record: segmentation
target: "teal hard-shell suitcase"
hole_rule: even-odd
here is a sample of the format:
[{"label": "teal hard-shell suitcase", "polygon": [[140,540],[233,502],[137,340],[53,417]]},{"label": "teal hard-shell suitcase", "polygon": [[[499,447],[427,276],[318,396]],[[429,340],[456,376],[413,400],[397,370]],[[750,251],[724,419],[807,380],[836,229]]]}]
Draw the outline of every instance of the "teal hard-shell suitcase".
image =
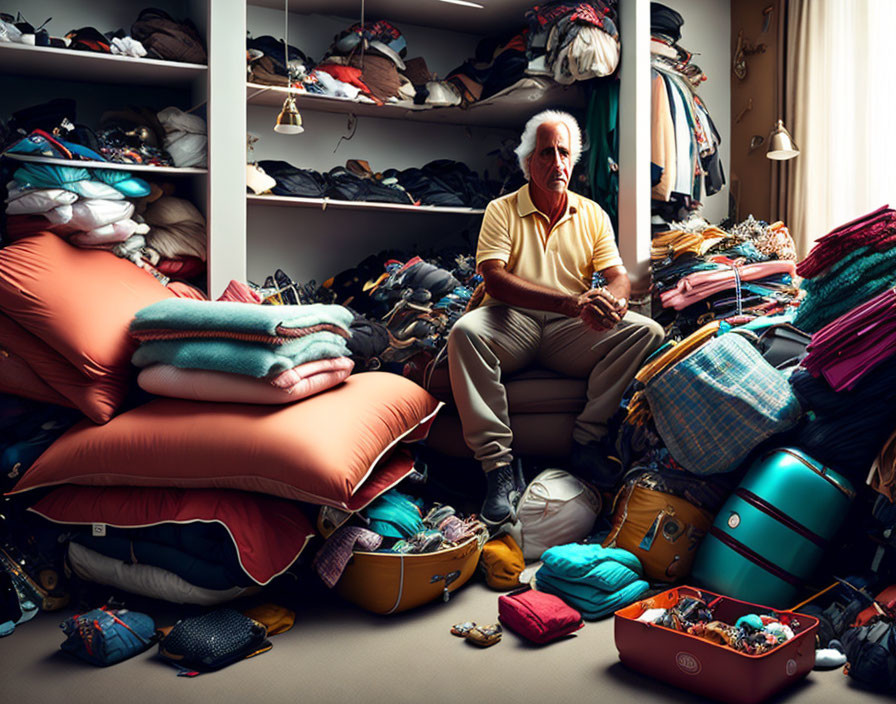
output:
[{"label": "teal hard-shell suitcase", "polygon": [[778,448],[756,461],[738,487],[719,512],[697,555],[692,574],[693,579],[713,590],[737,599],[783,608],[788,606],[822,559],[826,547],[841,525],[855,493],[848,479],[819,463],[798,449]]}]

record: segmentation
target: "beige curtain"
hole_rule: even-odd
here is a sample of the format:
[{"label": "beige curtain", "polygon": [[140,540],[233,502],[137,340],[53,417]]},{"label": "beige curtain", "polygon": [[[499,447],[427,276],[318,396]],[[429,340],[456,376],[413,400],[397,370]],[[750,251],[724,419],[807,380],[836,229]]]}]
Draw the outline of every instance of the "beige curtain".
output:
[{"label": "beige curtain", "polygon": [[816,240],[834,228],[886,203],[896,205],[896,180],[892,176],[896,155],[896,92],[894,82],[892,26],[896,25],[896,0],[789,0],[788,12],[786,90],[784,109],[785,121],[802,153],[783,167],[782,182],[785,187],[786,219],[801,257],[806,255]]}]

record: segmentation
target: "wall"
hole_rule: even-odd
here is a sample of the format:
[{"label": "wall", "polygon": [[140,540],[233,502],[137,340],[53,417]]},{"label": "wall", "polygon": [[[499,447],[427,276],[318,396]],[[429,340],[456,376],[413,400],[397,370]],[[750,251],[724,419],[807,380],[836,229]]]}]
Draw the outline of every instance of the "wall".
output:
[{"label": "wall", "polygon": [[[722,162],[726,179],[730,185],[731,116],[729,27],[731,20],[731,11],[729,0],[662,0],[663,4],[678,11],[684,19],[679,45],[693,54],[692,62],[699,66],[708,78],[698,89],[698,93],[708,109],[721,138]],[[712,223],[718,223],[728,215],[729,184],[721,190],[712,196],[704,197],[703,217]]]},{"label": "wall", "polygon": [[[746,56],[747,76],[742,81],[731,73],[732,151],[732,191],[736,205],[737,219],[741,220],[751,214],[758,219],[769,221],[771,217],[771,185],[774,163],[765,157],[770,132],[778,116],[777,101],[778,88],[777,66],[779,49],[777,40],[780,24],[780,3],[774,0],[758,3],[754,0],[731,0],[731,52],[733,57],[737,47],[738,35],[742,30],[744,39],[752,45],[766,44],[766,51]],[[764,19],[763,8],[773,6],[767,31],[763,33]],[[761,137],[763,141],[757,148],[750,150],[750,142],[755,137]]]}]

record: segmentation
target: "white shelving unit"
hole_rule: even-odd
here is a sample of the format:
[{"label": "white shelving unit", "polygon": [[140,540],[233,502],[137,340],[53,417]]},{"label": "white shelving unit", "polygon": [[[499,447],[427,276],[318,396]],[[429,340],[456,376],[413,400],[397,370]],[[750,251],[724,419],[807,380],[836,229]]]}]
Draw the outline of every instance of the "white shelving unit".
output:
[{"label": "white shelving unit", "polygon": [[89,169],[96,168],[151,174],[151,173],[175,176],[180,175],[200,175],[207,174],[208,170],[204,168],[188,167],[183,168],[137,164],[130,164],[89,160],[73,160],[13,153],[3,153],[3,157],[18,161],[39,163]]},{"label": "white shelving unit", "polygon": [[[391,153],[403,155],[413,148],[414,130],[428,129],[431,158],[465,158],[452,155],[467,138],[485,130],[503,130],[502,137],[516,140],[523,123],[533,114],[549,107],[583,111],[585,104],[582,87],[554,85],[551,89],[491,103],[474,104],[467,109],[410,105],[382,105],[292,91],[286,88],[247,83],[245,87],[249,129],[278,147],[254,159],[281,159],[298,167],[326,171],[339,163],[338,158],[327,162],[326,142],[342,122],[337,115],[375,123],[376,140],[392,146]],[[366,240],[367,253],[392,245],[397,213],[411,211],[419,216],[421,231],[434,231],[438,216],[456,212],[381,204],[249,195],[246,199],[248,206],[247,246],[248,270],[260,276],[259,265],[252,265],[260,249],[279,249],[267,262],[281,262],[291,256],[307,271],[293,277],[323,279],[341,269],[332,243],[343,253],[350,249],[347,231],[374,232],[376,241]],[[624,41],[620,73],[620,170],[619,231],[620,253],[635,282],[649,280],[650,213],[649,186],[650,137],[649,0],[621,0],[620,5],[620,30]],[[495,0],[480,11],[444,3],[409,3],[403,0],[366,0],[366,18],[387,18],[403,31],[408,41],[408,57],[423,55],[431,70],[443,77],[451,67],[434,68],[427,52],[457,44],[454,66],[469,57],[479,37],[501,33],[522,20],[532,0]],[[289,0],[290,43],[317,59],[335,34],[360,20],[361,0]],[[282,4],[274,0],[247,0],[249,36],[267,34],[279,39],[283,34]],[[293,94],[306,125],[305,133],[292,138],[270,135],[277,110],[289,92]],[[307,46],[298,35],[306,28],[306,19],[324,15],[326,21]],[[477,217],[484,211],[464,208],[466,228],[478,231]],[[334,139],[336,151],[341,149],[350,158],[370,159],[365,153],[354,152]],[[374,171],[400,165],[386,161],[387,153],[370,166]],[[270,126],[257,127],[259,110],[268,107]],[[424,27],[442,33],[431,42],[425,40]],[[442,130],[466,130],[466,134],[449,133]],[[342,260],[342,267],[352,264],[355,260]],[[450,32],[458,41],[445,40]],[[260,17],[264,28],[256,29]]]},{"label": "white shelving unit", "polygon": [[311,198],[269,195],[250,195],[246,197],[250,204],[311,208],[323,210],[330,208],[355,210],[403,212],[418,214],[425,213],[436,214],[482,215],[485,209],[424,205],[406,205],[390,203],[350,201],[325,198]]},{"label": "white shelving unit", "polygon": [[423,105],[389,104],[377,105],[366,101],[312,94],[283,87],[247,83],[247,104],[280,108],[286,95],[293,94],[299,110],[311,110],[367,117],[411,120],[441,124],[470,125],[499,127],[516,126],[522,122],[521,116],[552,106],[563,105],[569,108],[584,108],[584,98],[581,89],[577,85],[568,86],[553,84],[546,90],[541,88],[523,89],[512,95],[494,100],[475,103],[466,108]]},{"label": "white shelving unit", "polygon": [[40,77],[51,76],[59,80],[73,80],[99,83],[124,82],[136,85],[167,85],[192,82],[197,79],[204,80],[208,69],[207,65],[157,60],[58,48],[40,47],[4,42],[0,42],[0,63],[3,73]]}]

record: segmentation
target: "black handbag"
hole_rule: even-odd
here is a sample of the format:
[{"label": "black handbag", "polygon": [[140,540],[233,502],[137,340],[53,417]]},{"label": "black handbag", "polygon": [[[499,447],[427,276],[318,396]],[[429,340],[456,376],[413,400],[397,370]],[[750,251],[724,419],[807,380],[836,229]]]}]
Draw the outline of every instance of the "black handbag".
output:
[{"label": "black handbag", "polygon": [[206,672],[220,669],[239,660],[263,653],[272,647],[267,638],[266,626],[230,608],[221,608],[203,615],[178,621],[159,643],[159,654],[161,658],[187,671]]}]

